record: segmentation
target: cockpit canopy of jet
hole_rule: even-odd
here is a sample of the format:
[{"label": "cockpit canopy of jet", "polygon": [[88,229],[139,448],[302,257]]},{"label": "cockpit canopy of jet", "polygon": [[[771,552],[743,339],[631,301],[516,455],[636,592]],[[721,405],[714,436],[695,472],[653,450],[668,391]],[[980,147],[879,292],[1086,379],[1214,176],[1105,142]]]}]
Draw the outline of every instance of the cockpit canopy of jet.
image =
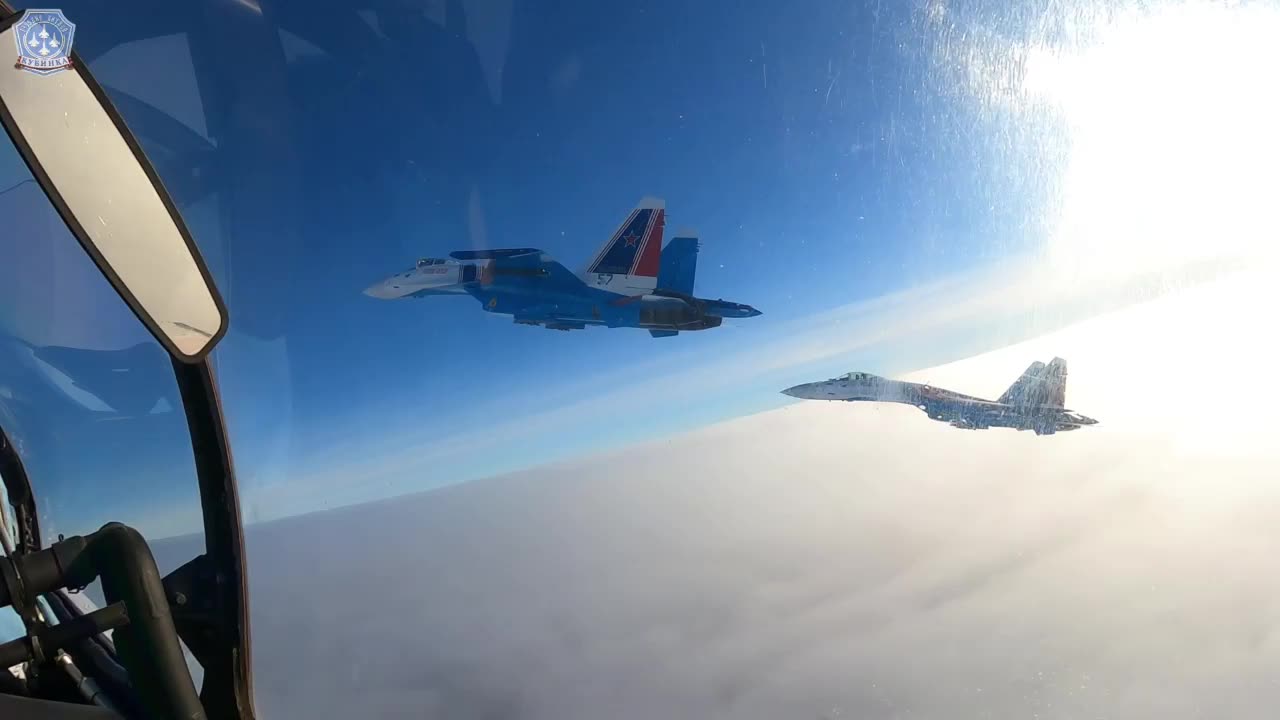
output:
[{"label": "cockpit canopy of jet", "polygon": [[863,381],[875,378],[876,376],[863,372],[850,372],[840,377],[839,380],[850,381]]},{"label": "cockpit canopy of jet", "polygon": [[416,267],[420,269],[429,266],[445,264],[446,260],[437,258],[422,258],[417,261]]}]

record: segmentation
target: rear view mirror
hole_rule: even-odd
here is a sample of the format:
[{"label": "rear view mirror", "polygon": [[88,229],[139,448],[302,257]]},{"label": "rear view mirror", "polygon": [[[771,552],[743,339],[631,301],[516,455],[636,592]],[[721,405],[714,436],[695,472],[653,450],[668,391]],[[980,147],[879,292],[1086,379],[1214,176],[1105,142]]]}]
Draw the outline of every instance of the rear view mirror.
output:
[{"label": "rear view mirror", "polygon": [[[100,87],[69,48],[75,28],[57,11],[31,11],[0,20],[0,53],[19,48],[19,63],[0,63],[0,120],[31,172],[74,235],[132,310],[173,356],[188,363],[200,360],[227,331],[226,310],[184,223],[147,159]],[[47,51],[51,37],[63,60],[51,72],[40,57],[24,65],[22,42]]]}]

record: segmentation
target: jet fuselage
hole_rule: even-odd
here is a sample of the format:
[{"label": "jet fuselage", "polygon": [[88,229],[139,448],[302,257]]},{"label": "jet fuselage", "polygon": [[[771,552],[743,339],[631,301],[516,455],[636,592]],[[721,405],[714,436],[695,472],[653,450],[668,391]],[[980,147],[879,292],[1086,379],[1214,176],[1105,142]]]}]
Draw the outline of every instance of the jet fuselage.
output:
[{"label": "jet fuselage", "polygon": [[924,411],[930,419],[947,422],[954,427],[965,429],[981,429],[1000,427],[1034,431],[1038,435],[1074,430],[1083,426],[1096,424],[1096,420],[1057,406],[1032,403],[992,401],[918,383],[893,380],[866,373],[850,373],[833,379],[797,385],[781,391],[790,396],[803,399],[847,401],[893,402],[912,405]]},{"label": "jet fuselage", "polygon": [[511,315],[517,324],[541,325],[556,330],[581,329],[588,326],[647,328],[656,335],[708,329],[720,326],[724,318],[745,318],[760,315],[759,311],[748,305],[721,300],[707,300],[671,291],[654,290],[642,295],[624,295],[594,287],[556,283],[553,279],[556,270],[537,264],[512,267],[487,258],[469,262],[429,258],[418,261],[415,267],[392,276],[366,289],[364,294],[381,299],[419,298],[441,295],[469,295],[477,299],[486,312]]},{"label": "jet fuselage", "polygon": [[366,288],[365,294],[378,299],[415,298],[462,293],[474,297],[487,312],[510,315],[516,323],[572,331],[590,326],[643,328],[655,337],[670,337],[682,332],[719,327],[725,318],[750,318],[761,313],[750,305],[693,296],[699,243],[696,232],[684,229],[664,247],[665,204],[660,198],[644,197],[578,273],[571,272],[541,249],[531,247],[458,250],[449,253],[449,259],[424,258],[410,269]]}]

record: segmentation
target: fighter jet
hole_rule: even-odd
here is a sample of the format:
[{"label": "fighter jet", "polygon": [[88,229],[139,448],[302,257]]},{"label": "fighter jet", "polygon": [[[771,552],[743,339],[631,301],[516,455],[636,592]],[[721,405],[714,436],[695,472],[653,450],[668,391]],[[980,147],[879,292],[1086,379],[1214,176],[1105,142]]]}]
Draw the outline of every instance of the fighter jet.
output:
[{"label": "fighter jet", "polygon": [[750,305],[695,297],[693,291],[699,242],[694,232],[683,233],[662,247],[665,213],[663,200],[645,197],[577,275],[537,248],[453,251],[448,259],[423,258],[414,267],[368,287],[364,294],[381,299],[419,298],[437,295],[465,294],[475,298],[487,312],[511,315],[515,323],[566,331],[591,326],[646,328],[653,337],[670,337],[682,332],[719,327],[724,318],[747,318],[762,314]]},{"label": "fighter jet", "polygon": [[1067,367],[1065,359],[1055,357],[1048,365],[1036,360],[995,402],[923,384],[892,380],[863,372],[853,372],[830,380],[799,385],[783,390],[784,394],[803,399],[895,402],[913,405],[924,411],[930,419],[947,422],[953,427],[964,429],[986,429],[990,427],[1002,427],[1033,431],[1038,435],[1048,435],[1096,424],[1095,420],[1064,408]]}]

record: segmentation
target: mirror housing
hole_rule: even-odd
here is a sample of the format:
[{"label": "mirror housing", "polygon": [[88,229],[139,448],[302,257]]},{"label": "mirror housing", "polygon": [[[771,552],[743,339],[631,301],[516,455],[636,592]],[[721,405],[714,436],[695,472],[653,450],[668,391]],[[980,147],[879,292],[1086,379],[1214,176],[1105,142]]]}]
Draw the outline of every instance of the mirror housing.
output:
[{"label": "mirror housing", "polygon": [[[0,121],[37,182],[67,226],[126,304],[174,358],[188,363],[201,361],[224,335],[228,325],[227,310],[178,210],[123,120],[75,53],[63,51],[63,63],[53,70],[33,69],[22,62],[0,65]],[[55,37],[61,34],[69,46],[74,27],[56,11],[25,11],[0,20],[0,49],[31,41],[52,29]]]}]

